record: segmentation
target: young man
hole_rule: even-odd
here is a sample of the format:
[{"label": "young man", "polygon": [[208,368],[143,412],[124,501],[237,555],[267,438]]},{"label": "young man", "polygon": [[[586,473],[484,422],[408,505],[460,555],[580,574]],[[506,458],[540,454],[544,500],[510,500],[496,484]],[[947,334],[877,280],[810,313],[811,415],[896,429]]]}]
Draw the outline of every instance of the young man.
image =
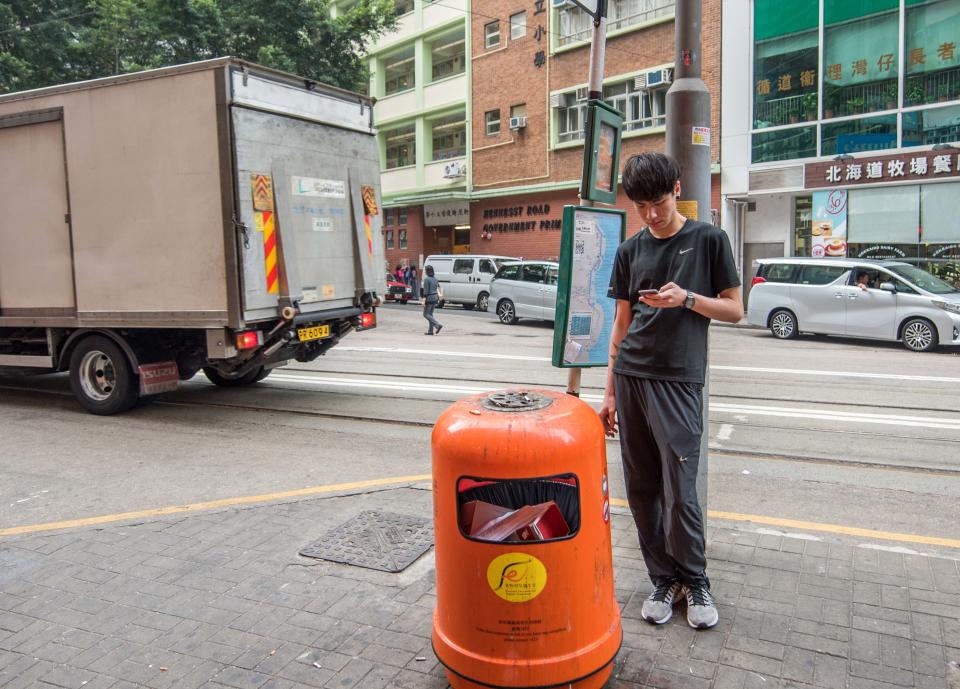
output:
[{"label": "young man", "polygon": [[711,318],[734,323],[744,317],[739,281],[727,234],[712,225],[687,219],[677,212],[681,170],[677,161],[660,153],[644,153],[628,159],[622,176],[625,193],[633,201],[645,228],[618,247],[609,293],[616,301],[616,315],[611,337],[607,385],[600,413],[607,435],[613,436],[619,424],[621,450],[628,501],[637,526],[641,550],[655,590],[642,605],[642,616],[650,623],[663,624],[671,618],[673,603],[685,593],[688,624],[697,629],[713,627],[719,619],[707,579],[703,514],[697,498],[696,485],[703,423],[702,394],[707,356],[707,333]]}]

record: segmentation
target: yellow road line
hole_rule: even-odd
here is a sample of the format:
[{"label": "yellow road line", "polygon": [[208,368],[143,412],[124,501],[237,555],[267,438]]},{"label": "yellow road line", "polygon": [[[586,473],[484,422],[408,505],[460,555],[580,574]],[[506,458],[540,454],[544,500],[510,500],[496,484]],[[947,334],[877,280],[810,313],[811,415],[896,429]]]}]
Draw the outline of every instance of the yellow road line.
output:
[{"label": "yellow road line", "polygon": [[[709,518],[744,522],[795,529],[806,531],[813,531],[867,538],[960,549],[960,540],[945,538],[876,530],[773,517],[708,510],[707,514]],[[627,507],[627,501],[620,499],[611,499],[611,504],[616,506]]]},{"label": "yellow road line", "polygon": [[0,529],[0,537],[111,523],[115,522],[193,512],[217,508],[280,500],[288,498],[322,494],[396,484],[411,483],[432,480],[430,474],[386,478],[311,487],[281,492],[232,498],[145,510],[55,522]]},{"label": "yellow road line", "polygon": [[[432,479],[431,474],[423,474],[317,486],[280,492],[231,498],[144,510],[0,529],[0,537],[113,523],[117,522],[195,512],[218,508],[274,501],[290,498],[427,481]],[[749,522],[764,525],[900,542],[960,549],[960,540],[937,537],[891,532],[773,517],[710,510],[707,514],[710,518],[732,521]],[[628,507],[626,500],[613,498],[610,504],[621,507]]]}]

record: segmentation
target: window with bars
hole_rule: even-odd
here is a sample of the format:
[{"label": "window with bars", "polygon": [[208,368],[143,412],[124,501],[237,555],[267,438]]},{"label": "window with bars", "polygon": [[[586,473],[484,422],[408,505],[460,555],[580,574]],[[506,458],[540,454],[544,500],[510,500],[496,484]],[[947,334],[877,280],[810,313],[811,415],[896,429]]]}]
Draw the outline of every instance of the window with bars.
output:
[{"label": "window with bars", "polygon": [[383,58],[384,84],[384,90],[385,96],[415,88],[415,64],[414,47],[410,47],[392,55]]},{"label": "window with bars", "polygon": [[[624,133],[662,126],[666,124],[665,90],[644,91],[637,89],[632,78],[603,86],[603,100],[622,113],[625,117],[623,129]],[[560,104],[557,108],[557,121],[558,143],[583,140],[586,112],[586,101],[576,101],[576,91],[560,94]]]},{"label": "window with bars", "polygon": [[432,63],[432,79],[435,80],[463,73],[465,69],[465,37],[463,27],[455,31],[445,34],[435,39],[432,43],[431,51]]},{"label": "window with bars", "polygon": [[494,135],[499,134],[501,128],[500,117],[500,110],[498,109],[485,112],[485,131],[487,135]]},{"label": "window with bars", "polygon": [[416,164],[415,126],[413,124],[384,131],[386,168],[387,170]]},{"label": "window with bars", "polygon": [[[675,0],[609,0],[607,31],[614,31],[645,23],[661,17],[674,16]],[[558,9],[557,14],[559,30],[558,45],[562,46],[590,39],[592,28],[592,17],[585,10],[569,2]]]},{"label": "window with bars", "polygon": [[509,17],[510,31],[510,36],[511,40],[516,40],[525,36],[526,34],[526,11],[521,11],[521,12],[514,14]]},{"label": "window with bars", "polygon": [[485,47],[489,49],[498,46],[500,42],[500,33],[499,20],[491,22],[484,25]]},{"label": "window with bars", "polygon": [[436,161],[466,156],[466,126],[464,112],[453,115],[436,119],[432,123],[433,160]]}]

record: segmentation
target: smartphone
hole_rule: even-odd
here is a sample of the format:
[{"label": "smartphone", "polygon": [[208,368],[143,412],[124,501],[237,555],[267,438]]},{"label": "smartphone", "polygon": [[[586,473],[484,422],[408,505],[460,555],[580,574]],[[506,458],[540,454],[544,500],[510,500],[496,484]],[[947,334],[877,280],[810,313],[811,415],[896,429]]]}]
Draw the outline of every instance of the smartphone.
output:
[{"label": "smartphone", "polygon": [[649,296],[659,294],[659,290],[655,289],[646,289],[642,290],[639,290],[638,293],[639,296]]}]

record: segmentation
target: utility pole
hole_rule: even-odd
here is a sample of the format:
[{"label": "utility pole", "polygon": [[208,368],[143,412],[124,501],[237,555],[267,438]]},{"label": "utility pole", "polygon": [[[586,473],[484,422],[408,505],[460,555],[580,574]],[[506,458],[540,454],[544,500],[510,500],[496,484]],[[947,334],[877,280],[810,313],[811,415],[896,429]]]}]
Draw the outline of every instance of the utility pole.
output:
[{"label": "utility pole", "polygon": [[[681,214],[694,220],[711,222],[710,95],[701,77],[701,40],[702,0],[675,0],[675,67],[674,82],[666,96],[666,153],[679,161],[682,168],[681,193],[678,210]],[[697,492],[705,522],[707,507],[708,434],[709,404],[709,367],[708,363],[703,390],[703,429],[697,485]]]}]

